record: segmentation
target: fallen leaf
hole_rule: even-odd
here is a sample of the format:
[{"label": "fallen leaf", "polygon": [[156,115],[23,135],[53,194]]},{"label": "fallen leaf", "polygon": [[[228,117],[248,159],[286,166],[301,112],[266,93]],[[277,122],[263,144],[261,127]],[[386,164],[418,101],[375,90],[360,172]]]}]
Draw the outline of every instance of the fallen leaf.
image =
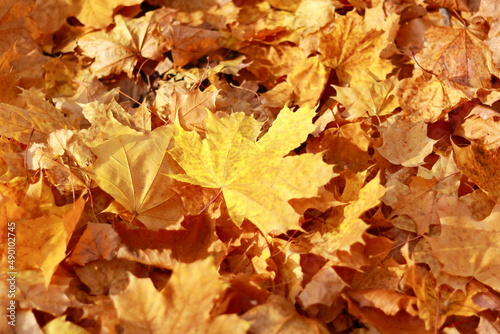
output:
[{"label": "fallen leaf", "polygon": [[243,314],[242,318],[250,322],[250,331],[257,334],[262,333],[310,333],[312,332],[325,334],[330,332],[323,325],[313,319],[307,318],[302,316],[297,313],[293,305],[282,297],[278,295],[271,295],[266,303],[255,307]]},{"label": "fallen leaf", "polygon": [[[383,31],[370,28],[365,30],[363,26],[364,18],[354,11],[350,11],[344,16],[336,14],[335,19],[335,24],[332,30],[323,32],[320,45],[323,61],[326,66],[336,69],[337,75],[342,83],[347,84],[363,83],[367,79],[367,74],[372,73],[377,79],[383,79],[391,71],[393,67],[387,59],[380,58],[380,53],[388,44]],[[363,63],[365,66],[358,66]]]},{"label": "fallen leaf", "polygon": [[451,212],[440,212],[441,232],[439,236],[430,236],[426,238],[430,245],[434,256],[439,260],[442,265],[441,270],[449,274],[459,276],[472,277],[496,290],[500,288],[499,280],[500,266],[497,260],[500,246],[497,220],[500,214],[500,206],[496,205],[491,214],[485,219],[481,221],[477,221],[471,217],[470,211],[465,204],[458,204],[460,205]]},{"label": "fallen leaf", "polygon": [[150,229],[172,228],[177,226],[183,213],[181,197],[167,186],[175,181],[166,175],[181,170],[165,151],[169,147],[172,136],[174,130],[172,126],[164,126],[153,131],[149,134],[130,134],[116,135],[98,146],[92,148],[93,152],[98,158],[95,164],[89,168],[94,178],[101,188],[112,196],[125,209],[119,213],[130,222],[137,219]]},{"label": "fallen leaf", "polygon": [[[168,152],[181,166],[187,174],[172,175],[176,180],[200,185],[204,187],[221,189],[231,217],[236,224],[240,225],[245,218],[249,219],[266,234],[274,230],[281,232],[298,227],[298,215],[286,201],[294,198],[315,196],[318,187],[326,182],[333,176],[330,167],[322,162],[319,155],[307,154],[285,157],[289,152],[301,144],[309,132],[314,131],[314,125],[310,121],[315,112],[310,108],[302,108],[294,113],[289,108],[284,108],[269,131],[259,141],[255,142],[262,124],[240,112],[221,119],[210,113],[207,122],[207,137],[204,141],[194,132],[187,132],[179,127],[175,137],[175,147]],[[309,173],[316,175],[314,180],[308,177]]]},{"label": "fallen leaf", "polygon": [[406,167],[415,167],[424,164],[424,158],[432,152],[434,143],[437,141],[432,139],[427,136],[427,125],[422,121],[416,123],[401,119],[398,115],[392,117],[385,126],[380,127],[383,139],[383,145],[376,150],[393,164],[399,164]]},{"label": "fallen leaf", "polygon": [[351,87],[333,86],[337,92],[336,100],[343,105],[346,109],[345,115],[346,119],[353,120],[362,117],[390,115],[399,105],[397,98],[394,94],[394,89],[396,82],[395,78],[393,77],[384,81],[374,81],[371,83],[365,83],[362,85]]}]

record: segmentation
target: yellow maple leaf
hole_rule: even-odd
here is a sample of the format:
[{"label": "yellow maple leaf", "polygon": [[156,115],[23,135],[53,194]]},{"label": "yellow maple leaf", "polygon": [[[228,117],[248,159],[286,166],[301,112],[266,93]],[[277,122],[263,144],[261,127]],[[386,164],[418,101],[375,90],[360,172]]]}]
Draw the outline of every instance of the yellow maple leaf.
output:
[{"label": "yellow maple leaf", "polygon": [[[14,189],[2,186],[0,190],[0,226],[5,232],[10,227],[9,231],[15,232],[16,250],[16,258],[15,267],[16,271],[40,270],[47,284],[51,279],[58,265],[66,256],[66,250],[68,243],[83,210],[85,202],[81,197],[74,203],[59,207],[55,205],[52,193],[41,177],[37,183],[29,185],[26,194],[18,198],[20,203],[17,203]],[[7,250],[7,232],[0,240],[0,248]],[[0,259],[0,268],[9,268],[6,255]]]},{"label": "yellow maple leaf", "polygon": [[[127,333],[217,333],[216,328],[224,328],[223,324],[210,314],[217,297],[226,289],[226,285],[220,280],[212,259],[208,259],[187,264],[181,263],[174,268],[173,274],[167,285],[161,292],[156,289],[150,278],[138,278],[129,274],[130,284],[121,294],[111,296],[115,305],[122,326]],[[221,315],[222,320],[230,321],[232,328],[232,333],[245,333],[248,328],[247,322],[234,315]]]},{"label": "yellow maple leaf", "polygon": [[98,159],[92,167],[91,172],[99,187],[111,195],[124,209],[119,212],[124,218],[130,221],[137,218],[150,229],[160,229],[175,225],[182,216],[183,210],[180,196],[168,187],[174,181],[165,174],[179,171],[179,167],[171,160],[170,156],[163,154],[169,145],[173,131],[173,126],[159,127],[147,135],[141,133],[116,135],[98,146],[92,148],[93,153],[97,155]]},{"label": "yellow maple leaf", "polygon": [[396,77],[392,77],[384,81],[369,80],[369,82],[359,85],[349,87],[333,86],[337,92],[337,95],[334,99],[341,103],[346,109],[346,119],[352,120],[360,117],[375,116],[380,116],[390,114],[399,106],[398,100],[394,93],[394,88],[396,84]]},{"label": "yellow maple leaf", "polygon": [[246,217],[264,232],[268,233],[274,230],[284,232],[290,229],[299,229],[298,222],[299,216],[288,203],[291,198],[311,197],[317,195],[317,188],[325,183],[334,175],[330,167],[323,162],[320,155],[307,154],[285,157],[289,152],[299,146],[316,127],[310,122],[315,113],[313,109],[301,108],[295,113],[285,106],[280,113],[267,134],[256,142],[262,123],[242,113],[236,113],[221,119],[208,112],[207,127],[208,131],[206,139],[202,140],[196,132],[187,132],[179,127],[175,137],[175,148],[169,152],[185,171],[187,175],[171,175],[175,179],[209,188],[220,188],[233,221],[240,225]]},{"label": "yellow maple leaf", "polygon": [[118,7],[127,6],[131,6],[139,4],[143,1],[139,0],[108,0],[104,1],[88,0],[83,0],[81,3],[81,9],[76,16],[80,22],[82,22],[84,25],[96,28],[104,28],[113,22],[113,10]]},{"label": "yellow maple leaf", "polygon": [[335,25],[332,31],[323,34],[320,45],[323,61],[326,66],[336,69],[339,80],[343,83],[365,82],[366,76],[366,70],[374,74],[377,78],[382,79],[394,69],[389,60],[380,58],[380,54],[383,49],[388,46],[387,38],[382,30],[368,29],[364,29],[364,18],[352,10],[344,16],[340,15],[336,15]]}]

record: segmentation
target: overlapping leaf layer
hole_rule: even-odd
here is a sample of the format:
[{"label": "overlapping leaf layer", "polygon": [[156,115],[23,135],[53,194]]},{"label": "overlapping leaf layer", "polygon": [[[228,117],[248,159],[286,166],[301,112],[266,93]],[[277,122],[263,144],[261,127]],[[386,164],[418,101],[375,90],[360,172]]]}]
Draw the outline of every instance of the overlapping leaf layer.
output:
[{"label": "overlapping leaf layer", "polygon": [[[500,8],[495,0],[363,0],[195,0],[80,0],[0,0],[0,211],[2,280],[10,285],[1,290],[0,333],[169,333],[388,333],[490,334],[500,332],[500,135]],[[14,313],[6,307],[16,304]]]}]

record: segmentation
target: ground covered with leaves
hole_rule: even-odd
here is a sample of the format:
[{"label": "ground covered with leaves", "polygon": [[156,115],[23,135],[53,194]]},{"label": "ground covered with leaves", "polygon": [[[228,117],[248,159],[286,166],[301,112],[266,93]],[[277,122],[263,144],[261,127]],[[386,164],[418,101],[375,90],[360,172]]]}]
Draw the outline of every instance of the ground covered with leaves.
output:
[{"label": "ground covered with leaves", "polygon": [[2,262],[1,314],[1,333],[355,333],[359,334],[496,333],[500,330],[500,154],[500,73],[500,5],[494,0],[249,0],[150,0],[0,1],[0,214]]}]

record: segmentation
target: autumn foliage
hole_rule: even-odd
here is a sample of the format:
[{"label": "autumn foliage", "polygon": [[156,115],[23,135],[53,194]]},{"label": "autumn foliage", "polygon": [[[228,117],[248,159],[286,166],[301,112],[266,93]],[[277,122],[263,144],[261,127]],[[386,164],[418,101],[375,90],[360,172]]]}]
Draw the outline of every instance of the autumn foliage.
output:
[{"label": "autumn foliage", "polygon": [[66,1],[0,0],[0,209],[2,275],[0,316],[6,320],[7,295],[6,278],[13,268],[6,251],[9,222],[15,222],[16,328],[0,321],[0,333],[214,333],[490,334],[500,332],[500,6],[496,0],[195,0],[92,0]]}]

